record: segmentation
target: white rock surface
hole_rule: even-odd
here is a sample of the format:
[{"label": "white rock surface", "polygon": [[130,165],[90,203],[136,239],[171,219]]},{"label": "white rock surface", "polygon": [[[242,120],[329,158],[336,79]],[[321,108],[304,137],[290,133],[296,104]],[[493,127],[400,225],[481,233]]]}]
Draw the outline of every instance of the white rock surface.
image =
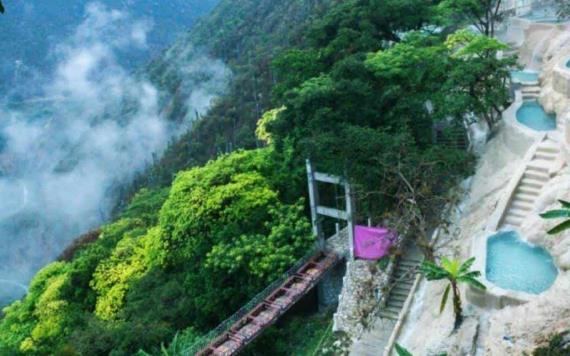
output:
[{"label": "white rock surface", "polygon": [[[482,310],[470,307],[472,316],[457,335],[450,336],[453,320],[452,307],[439,314],[439,303],[445,286],[445,282],[429,282],[420,301],[422,308],[404,327],[405,331],[399,341],[416,355],[430,355],[443,350],[453,355],[474,354],[472,342],[474,336],[477,341],[478,354],[497,356],[510,355],[520,355],[531,352],[537,346],[546,342],[553,334],[570,329],[570,232],[548,237],[546,231],[559,221],[544,221],[538,214],[548,209],[560,207],[556,199],[570,200],[570,169],[557,167],[556,174],[541,193],[532,212],[521,227],[521,236],[534,244],[542,246],[551,253],[560,270],[559,276],[551,288],[528,303],[518,306],[507,307],[501,310]],[[532,140],[519,133],[507,124],[503,124],[498,135],[487,144],[477,168],[470,191],[470,199],[460,220],[455,227],[456,234],[444,237],[439,245],[438,254],[464,259],[470,257],[472,236],[483,233],[514,172],[521,166],[525,151],[532,145]],[[542,90],[540,101],[548,111],[556,112],[560,118],[570,111],[570,99],[553,88],[554,65],[570,57],[570,30],[564,26],[517,24],[518,28],[510,31],[513,42],[521,43],[521,64],[531,68],[535,59],[540,57],[544,61],[541,79]],[[524,41],[513,36],[524,32]],[[486,320],[482,324],[477,320]]]}]

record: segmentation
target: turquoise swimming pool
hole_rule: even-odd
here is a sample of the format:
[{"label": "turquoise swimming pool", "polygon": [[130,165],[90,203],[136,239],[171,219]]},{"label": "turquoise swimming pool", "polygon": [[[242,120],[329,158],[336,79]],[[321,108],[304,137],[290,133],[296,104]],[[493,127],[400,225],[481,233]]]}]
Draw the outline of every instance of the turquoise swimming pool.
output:
[{"label": "turquoise swimming pool", "polygon": [[526,126],[537,131],[550,131],[556,129],[556,115],[547,114],[542,107],[537,101],[525,101],[522,105],[518,110],[516,114],[517,121]]},{"label": "turquoise swimming pool", "polygon": [[514,231],[507,231],[498,233],[490,237],[487,241],[486,279],[498,286],[504,289],[520,291],[532,294],[539,294],[549,289],[557,278],[558,270],[554,263],[552,256],[543,248],[530,245],[520,239],[518,233]]},{"label": "turquoise swimming pool", "polygon": [[569,68],[570,68],[570,60],[568,60],[567,64],[566,62],[566,67]]},{"label": "turquoise swimming pool", "polygon": [[512,71],[511,74],[511,78],[513,82],[524,83],[535,83],[539,81],[539,76],[538,72],[528,71]]}]

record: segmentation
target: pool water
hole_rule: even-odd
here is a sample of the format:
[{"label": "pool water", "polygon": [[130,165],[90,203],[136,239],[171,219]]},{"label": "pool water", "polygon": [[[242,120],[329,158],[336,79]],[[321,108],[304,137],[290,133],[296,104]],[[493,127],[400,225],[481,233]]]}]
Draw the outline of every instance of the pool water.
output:
[{"label": "pool water", "polygon": [[570,60],[566,63],[566,67],[569,68],[570,68]]},{"label": "pool water", "polygon": [[487,244],[487,257],[486,276],[487,280],[504,289],[520,291],[532,294],[539,294],[549,289],[557,278],[558,272],[551,255],[543,248],[530,245],[520,239],[518,233],[514,231],[499,232],[489,238]]},{"label": "pool water", "polygon": [[532,129],[539,131],[550,131],[556,129],[556,115],[547,114],[542,107],[537,101],[525,101],[522,105],[517,112],[516,116],[518,122]]},{"label": "pool water", "polygon": [[512,71],[511,73],[511,77],[514,82],[525,83],[535,83],[539,81],[539,76],[538,72],[526,71]]}]

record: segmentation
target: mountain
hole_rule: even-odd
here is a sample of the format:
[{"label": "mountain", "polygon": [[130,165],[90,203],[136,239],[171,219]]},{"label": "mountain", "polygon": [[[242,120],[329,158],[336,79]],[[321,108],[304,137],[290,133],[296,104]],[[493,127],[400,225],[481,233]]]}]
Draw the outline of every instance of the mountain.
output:
[{"label": "mountain", "polygon": [[147,46],[136,50],[124,51],[120,54],[120,64],[130,69],[135,68],[157,55],[181,33],[191,26],[200,16],[208,12],[217,4],[218,0],[196,0],[190,1],[176,0],[165,2],[149,0],[102,0],[96,1],[90,0],[14,1],[6,0],[7,15],[0,18],[0,50],[4,57],[0,65],[0,94],[17,85],[21,91],[26,91],[21,81],[48,74],[52,69],[57,60],[50,55],[50,51],[71,34],[74,30],[85,18],[85,7],[96,4],[111,7],[116,10],[128,13],[132,19],[142,21],[150,28],[147,39]]}]

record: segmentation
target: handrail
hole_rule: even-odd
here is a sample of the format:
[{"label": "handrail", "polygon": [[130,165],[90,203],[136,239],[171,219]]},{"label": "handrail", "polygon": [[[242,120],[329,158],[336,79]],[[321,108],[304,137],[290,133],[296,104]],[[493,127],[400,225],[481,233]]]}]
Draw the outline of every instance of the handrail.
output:
[{"label": "handrail", "polygon": [[219,337],[229,329],[234,324],[250,312],[255,307],[265,299],[285,282],[289,278],[297,273],[298,269],[302,267],[306,263],[319,251],[314,246],[307,254],[300,259],[289,269],[285,272],[277,279],[256,295],[231,316],[222,322],[215,328],[202,337],[192,345],[181,352],[182,355],[194,355],[205,348],[214,340]]}]

